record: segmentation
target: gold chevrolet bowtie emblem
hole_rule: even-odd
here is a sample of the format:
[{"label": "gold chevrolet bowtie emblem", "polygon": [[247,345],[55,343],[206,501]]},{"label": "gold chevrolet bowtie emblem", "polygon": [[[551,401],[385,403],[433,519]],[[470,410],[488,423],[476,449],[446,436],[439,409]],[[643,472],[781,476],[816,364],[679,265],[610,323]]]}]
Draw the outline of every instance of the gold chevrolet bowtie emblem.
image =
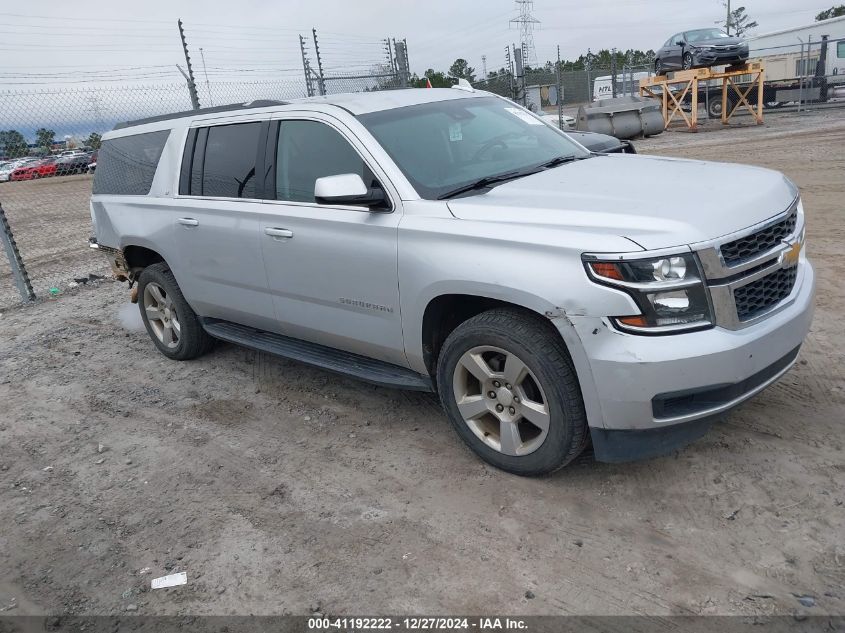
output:
[{"label": "gold chevrolet bowtie emblem", "polygon": [[784,268],[796,265],[798,263],[803,245],[803,240],[799,238],[799,239],[792,243],[789,249],[783,253],[782,260]]}]

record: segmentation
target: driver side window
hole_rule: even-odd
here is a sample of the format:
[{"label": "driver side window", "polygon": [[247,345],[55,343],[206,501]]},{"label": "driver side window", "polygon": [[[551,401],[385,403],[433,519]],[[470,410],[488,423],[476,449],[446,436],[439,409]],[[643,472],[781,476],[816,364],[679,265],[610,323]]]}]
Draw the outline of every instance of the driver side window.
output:
[{"label": "driver side window", "polygon": [[672,41],[673,45],[680,45],[685,42],[685,38],[684,33],[680,33],[674,36]]},{"label": "driver side window", "polygon": [[343,174],[358,174],[368,186],[378,185],[373,174],[353,147],[335,130],[322,122],[303,120],[286,120],[280,122],[276,156],[276,200],[315,203],[314,193],[316,180],[322,177]]}]

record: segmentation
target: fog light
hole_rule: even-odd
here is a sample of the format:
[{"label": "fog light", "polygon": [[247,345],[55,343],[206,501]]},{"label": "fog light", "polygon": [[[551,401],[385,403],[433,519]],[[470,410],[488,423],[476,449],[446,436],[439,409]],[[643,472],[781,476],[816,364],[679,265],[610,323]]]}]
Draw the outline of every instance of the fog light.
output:
[{"label": "fog light", "polygon": [[684,311],[688,310],[690,306],[689,298],[686,292],[667,292],[660,293],[650,296],[652,304],[657,311],[661,313],[663,312]]}]

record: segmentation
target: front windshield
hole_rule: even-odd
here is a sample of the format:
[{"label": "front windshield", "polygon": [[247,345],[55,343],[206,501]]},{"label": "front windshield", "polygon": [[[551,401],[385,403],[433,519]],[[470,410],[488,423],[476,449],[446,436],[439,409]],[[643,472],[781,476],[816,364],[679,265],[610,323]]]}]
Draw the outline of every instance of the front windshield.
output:
[{"label": "front windshield", "polygon": [[482,179],[512,173],[529,172],[557,157],[584,158],[591,154],[550,126],[506,100],[494,97],[455,99],[409,106],[361,115],[357,117],[383,147],[422,197],[426,199],[435,199]]},{"label": "front windshield", "polygon": [[730,36],[718,29],[712,28],[714,29],[703,29],[691,31],[686,33],[687,39],[690,43],[696,42],[730,37]]}]

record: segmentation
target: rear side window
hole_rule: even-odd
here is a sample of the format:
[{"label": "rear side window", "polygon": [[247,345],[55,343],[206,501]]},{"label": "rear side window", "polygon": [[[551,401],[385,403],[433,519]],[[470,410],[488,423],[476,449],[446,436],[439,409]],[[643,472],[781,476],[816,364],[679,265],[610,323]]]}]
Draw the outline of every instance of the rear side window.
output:
[{"label": "rear side window", "polygon": [[159,160],[170,133],[170,129],[146,133],[127,136],[103,141],[99,152],[93,186],[93,194],[120,195],[147,195],[150,190]]},{"label": "rear side window", "polygon": [[262,131],[262,122],[225,125],[203,128],[189,135],[183,167],[183,176],[180,186],[180,193],[197,196],[240,198],[256,198],[256,166],[259,143]]}]

